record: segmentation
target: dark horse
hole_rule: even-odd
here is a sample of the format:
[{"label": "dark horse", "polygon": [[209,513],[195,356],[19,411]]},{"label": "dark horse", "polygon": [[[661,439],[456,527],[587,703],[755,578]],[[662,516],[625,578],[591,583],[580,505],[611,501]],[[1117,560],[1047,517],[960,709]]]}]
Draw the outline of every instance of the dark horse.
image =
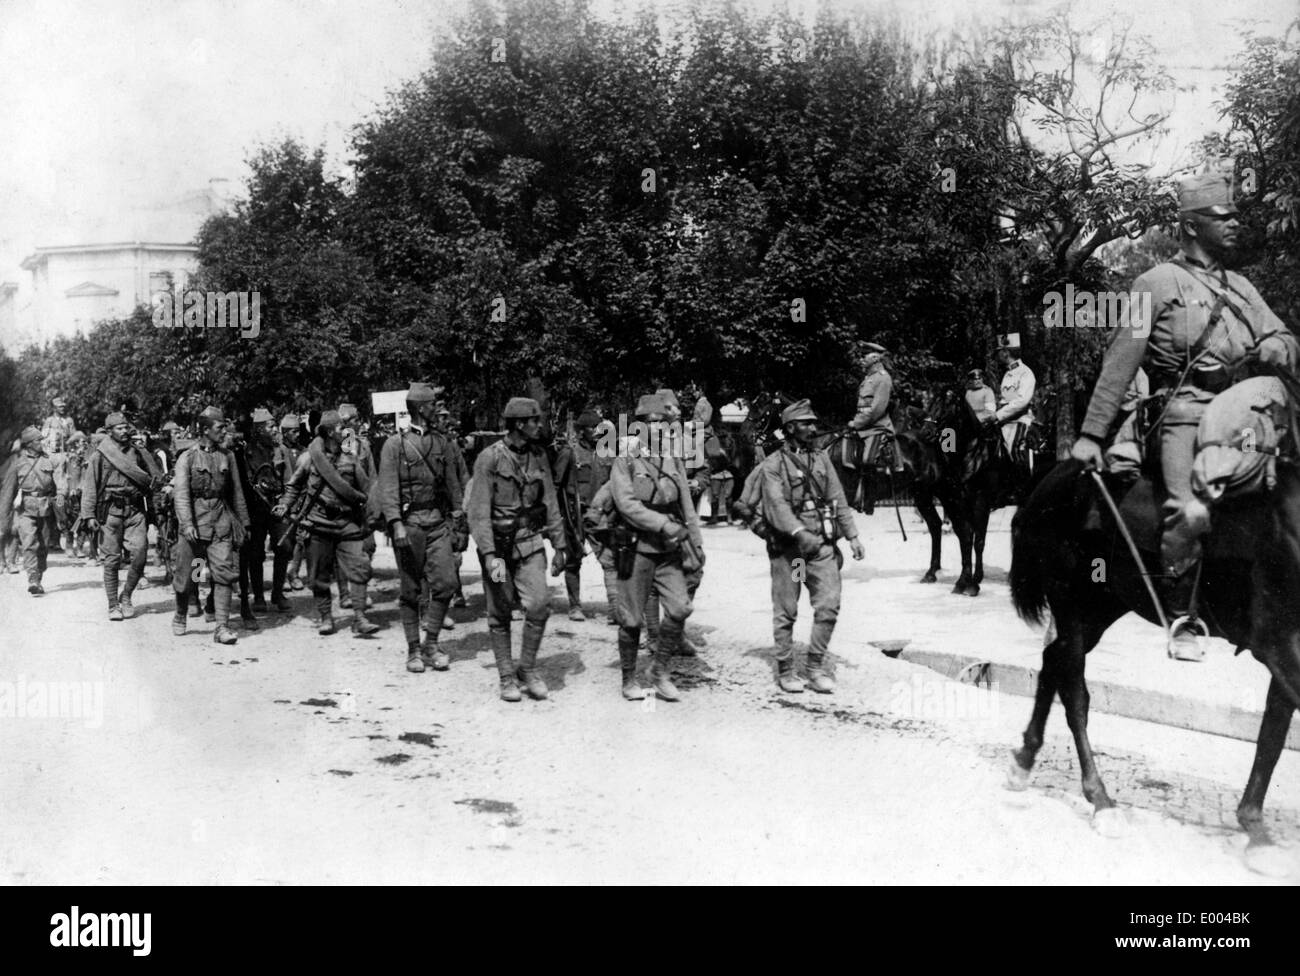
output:
[{"label": "dark horse", "polygon": [[[1099,828],[1117,827],[1117,815],[1097,769],[1087,731],[1089,696],[1085,681],[1085,656],[1114,622],[1130,610],[1152,621],[1157,615],[1138,566],[1120,536],[1094,480],[1075,460],[1054,467],[1014,518],[1011,587],[1015,607],[1024,621],[1040,623],[1049,608],[1057,636],[1046,645],[1032,715],[1020,748],[1013,753],[1010,786],[1024,788],[1042,743],[1045,724],[1055,695],[1059,693],[1079,756],[1084,794],[1092,804]],[[1262,821],[1263,801],[1296,707],[1300,706],[1300,508],[1300,467],[1293,453],[1277,461],[1277,485],[1265,494],[1238,500],[1225,498],[1216,504],[1213,533],[1206,539],[1201,588],[1202,614],[1212,633],[1250,651],[1272,674],[1251,774],[1237,811],[1239,823],[1249,836],[1252,866],[1264,871],[1272,868],[1272,840]],[[1145,561],[1158,566],[1155,518],[1152,504],[1148,529],[1133,532]],[[1094,580],[1097,559],[1105,560],[1104,580]]]}]

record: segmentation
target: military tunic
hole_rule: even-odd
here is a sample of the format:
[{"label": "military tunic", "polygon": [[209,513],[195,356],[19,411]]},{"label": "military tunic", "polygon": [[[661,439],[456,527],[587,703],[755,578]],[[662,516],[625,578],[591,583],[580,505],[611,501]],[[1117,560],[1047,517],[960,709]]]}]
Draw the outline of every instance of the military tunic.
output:
[{"label": "military tunic", "polygon": [[6,473],[0,488],[0,538],[15,532],[23,559],[23,567],[31,584],[39,584],[46,569],[47,557],[46,533],[67,490],[66,467],[45,453],[23,448]]},{"label": "military tunic", "polygon": [[892,436],[894,429],[889,411],[892,388],[892,378],[882,367],[869,372],[860,383],[857,400],[857,412],[849,425],[858,431],[863,443],[861,465],[868,466],[875,463],[887,434]]},{"label": "military tunic", "polygon": [[[249,516],[234,457],[229,451],[201,442],[181,454],[177,460],[174,474],[173,503],[178,526],[177,560],[173,575],[173,588],[178,594],[188,591],[195,557],[205,558],[214,583],[228,587],[237,582],[239,573],[238,547],[247,533]],[[189,538],[190,530],[197,531],[197,541]]]},{"label": "military tunic", "polygon": [[998,408],[994,417],[1001,425],[1001,432],[1008,454],[1015,458],[1021,449],[1027,432],[1034,419],[1030,408],[1036,385],[1036,378],[1031,369],[1021,361],[1017,360],[1006,371],[1001,380],[998,398]]},{"label": "military tunic", "polygon": [[161,480],[152,458],[147,452],[129,443],[119,449],[125,458],[150,478],[149,486],[143,486],[130,479],[113,465],[106,454],[105,442],[101,441],[86,463],[81,489],[80,518],[97,518],[101,527],[100,547],[103,557],[103,584],[110,608],[119,603],[118,583],[124,548],[130,552],[130,561],[124,591],[127,600],[144,573],[148,549],[146,506],[149,492]]}]

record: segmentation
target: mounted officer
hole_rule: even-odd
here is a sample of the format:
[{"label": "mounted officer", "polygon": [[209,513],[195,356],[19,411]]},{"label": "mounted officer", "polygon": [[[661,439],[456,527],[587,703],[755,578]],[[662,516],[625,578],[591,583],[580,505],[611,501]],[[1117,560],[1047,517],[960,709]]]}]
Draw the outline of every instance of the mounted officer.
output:
[{"label": "mounted officer", "polygon": [[857,431],[862,444],[859,459],[860,479],[857,491],[860,510],[867,514],[873,514],[876,494],[876,467],[882,462],[893,463],[885,452],[887,444],[892,452],[894,428],[890,412],[890,404],[893,382],[884,365],[885,347],[875,343],[865,343],[866,352],[860,362],[865,374],[859,386],[857,398],[857,411],[848,426]]},{"label": "mounted officer", "polygon": [[1198,661],[1205,655],[1201,638],[1208,632],[1195,613],[1202,537],[1209,527],[1208,513],[1193,495],[1190,481],[1198,424],[1212,398],[1259,367],[1294,369],[1300,360],[1300,344],[1246,278],[1224,267],[1237,241],[1239,222],[1229,179],[1220,172],[1184,177],[1178,184],[1180,255],[1140,275],[1133,284],[1123,319],[1115,328],[1072,456],[1091,468],[1103,467],[1103,444],[1118,416],[1140,367],[1147,371],[1155,402],[1164,405],[1146,442],[1158,449],[1164,499],[1161,544],[1164,598],[1173,618],[1168,650],[1174,659]]},{"label": "mounted officer", "polygon": [[[568,561],[567,542],[548,460],[541,444],[542,412],[535,398],[511,397],[504,411],[505,438],[486,447],[476,458],[467,507],[468,524],[481,560],[489,623],[489,634],[500,677],[500,697],[509,702],[521,701],[520,681],[534,700],[548,697],[548,689],[535,666],[550,610],[543,533],[549,536],[554,550],[550,574],[558,576]],[[518,669],[513,662],[511,642],[511,610],[516,593],[525,616]]]},{"label": "mounted officer", "polygon": [[1027,435],[1034,418],[1030,408],[1036,386],[1036,377],[1030,368],[1021,360],[1020,334],[1012,333],[998,337],[998,359],[1004,370],[998,394],[998,407],[993,417],[985,422],[986,427],[1000,429],[1007,454],[1018,470],[1027,470],[1029,465]]}]

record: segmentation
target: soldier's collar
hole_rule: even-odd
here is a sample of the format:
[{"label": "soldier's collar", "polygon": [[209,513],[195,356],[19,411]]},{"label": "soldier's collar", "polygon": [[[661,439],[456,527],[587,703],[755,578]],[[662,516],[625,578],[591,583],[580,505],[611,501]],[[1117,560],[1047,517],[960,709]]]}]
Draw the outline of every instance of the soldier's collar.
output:
[{"label": "soldier's collar", "polygon": [[408,430],[418,435],[422,436],[427,432],[425,426],[413,422],[408,425]]},{"label": "soldier's collar", "polygon": [[1183,261],[1190,265],[1212,273],[1216,273],[1222,270],[1222,265],[1217,262],[1212,261],[1207,263],[1185,252],[1181,252],[1180,255]]}]

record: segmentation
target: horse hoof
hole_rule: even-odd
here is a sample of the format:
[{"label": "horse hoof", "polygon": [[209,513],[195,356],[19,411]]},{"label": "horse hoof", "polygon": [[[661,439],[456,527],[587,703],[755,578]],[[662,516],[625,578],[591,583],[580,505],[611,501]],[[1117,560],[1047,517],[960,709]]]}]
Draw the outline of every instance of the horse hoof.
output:
[{"label": "horse hoof", "polygon": [[1124,836],[1127,832],[1128,827],[1127,820],[1122,810],[1116,807],[1098,809],[1093,816],[1093,827],[1101,836],[1113,839]]},{"label": "horse hoof", "polygon": [[980,584],[971,584],[964,590],[964,595],[971,597],[977,597],[980,592]]},{"label": "horse hoof", "polygon": [[950,592],[955,595],[965,595],[967,591],[967,585],[960,583],[954,585]]},{"label": "horse hoof", "polygon": [[1282,878],[1290,876],[1296,868],[1296,863],[1287,851],[1272,843],[1252,843],[1246,849],[1244,855],[1247,868],[1257,874],[1271,878]]},{"label": "horse hoof", "polygon": [[919,582],[932,584],[937,582],[937,575],[933,572],[926,572]]},{"label": "horse hoof", "polygon": [[1007,771],[1005,785],[1008,790],[1019,792],[1025,791],[1029,785],[1031,770],[1024,769],[1014,758]]}]

